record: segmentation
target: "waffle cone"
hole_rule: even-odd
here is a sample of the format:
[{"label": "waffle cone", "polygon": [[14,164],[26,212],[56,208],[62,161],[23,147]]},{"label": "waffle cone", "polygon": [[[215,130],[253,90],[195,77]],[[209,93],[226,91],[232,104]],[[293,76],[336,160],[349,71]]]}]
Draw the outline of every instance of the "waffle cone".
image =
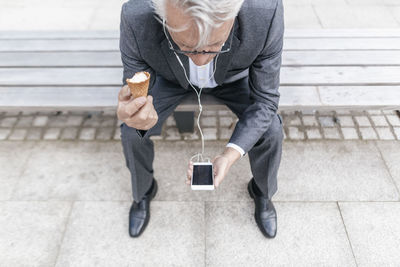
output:
[{"label": "waffle cone", "polygon": [[148,89],[150,80],[150,74],[147,72],[143,72],[147,77],[148,78],[144,81],[140,82],[131,82],[130,79],[126,79],[128,85],[132,94],[133,98],[137,98],[141,96],[147,97],[148,93]]}]

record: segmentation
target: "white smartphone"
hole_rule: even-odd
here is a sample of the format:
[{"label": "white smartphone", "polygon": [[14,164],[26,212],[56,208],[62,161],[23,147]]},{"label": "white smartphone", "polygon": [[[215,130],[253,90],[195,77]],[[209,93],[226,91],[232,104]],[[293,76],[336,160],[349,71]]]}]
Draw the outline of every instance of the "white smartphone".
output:
[{"label": "white smartphone", "polygon": [[191,189],[194,190],[214,190],[214,178],[213,167],[212,163],[208,162],[199,162],[197,163],[193,163],[193,173],[191,181]]}]

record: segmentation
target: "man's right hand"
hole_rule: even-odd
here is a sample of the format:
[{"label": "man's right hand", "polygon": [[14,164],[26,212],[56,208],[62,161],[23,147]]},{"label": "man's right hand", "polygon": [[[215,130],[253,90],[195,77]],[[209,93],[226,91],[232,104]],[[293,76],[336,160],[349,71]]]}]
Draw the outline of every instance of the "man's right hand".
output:
[{"label": "man's right hand", "polygon": [[146,97],[141,97],[133,99],[128,85],[124,85],[119,92],[118,99],[117,115],[118,119],[124,122],[129,126],[141,130],[147,130],[153,127],[157,123],[158,119],[157,113],[154,108],[153,103],[153,98],[150,94]]}]

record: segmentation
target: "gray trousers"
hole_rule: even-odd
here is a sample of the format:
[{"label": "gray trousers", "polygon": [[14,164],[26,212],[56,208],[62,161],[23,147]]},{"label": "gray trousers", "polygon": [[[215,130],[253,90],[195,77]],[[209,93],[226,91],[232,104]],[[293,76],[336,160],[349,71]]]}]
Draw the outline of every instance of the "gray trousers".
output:
[{"label": "gray trousers", "polygon": [[[121,129],[121,140],[126,161],[126,165],[131,174],[131,180],[133,199],[137,202],[141,200],[151,185],[153,174],[154,147],[153,141],[148,138],[152,135],[161,135],[162,125],[168,117],[188,94],[195,94],[192,88],[184,89],[178,85],[170,82],[157,75],[154,86],[148,93],[153,96],[153,104],[158,115],[158,123],[152,128],[148,132],[143,138],[138,134],[135,128],[130,127],[123,123],[120,125]],[[257,185],[264,195],[270,198],[277,192],[277,174],[281,159],[283,134],[282,127],[282,118],[277,114],[272,121],[271,125],[268,129],[248,153],[252,174]],[[204,88],[202,94],[211,94],[228,107],[239,119],[247,107],[251,104],[248,77],[231,83],[213,88]]]}]

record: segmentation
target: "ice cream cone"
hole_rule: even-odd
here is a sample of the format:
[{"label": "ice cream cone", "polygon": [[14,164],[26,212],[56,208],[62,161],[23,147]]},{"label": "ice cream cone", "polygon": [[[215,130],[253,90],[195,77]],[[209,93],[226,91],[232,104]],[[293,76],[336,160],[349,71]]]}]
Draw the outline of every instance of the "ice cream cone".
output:
[{"label": "ice cream cone", "polygon": [[[127,83],[134,98],[137,98],[141,96],[147,97],[150,78],[150,74],[148,72],[142,71],[144,72],[138,72],[131,78],[133,79],[126,79]],[[144,73],[145,74],[147,78],[146,80],[137,82],[133,81],[135,76],[140,73]]]}]

